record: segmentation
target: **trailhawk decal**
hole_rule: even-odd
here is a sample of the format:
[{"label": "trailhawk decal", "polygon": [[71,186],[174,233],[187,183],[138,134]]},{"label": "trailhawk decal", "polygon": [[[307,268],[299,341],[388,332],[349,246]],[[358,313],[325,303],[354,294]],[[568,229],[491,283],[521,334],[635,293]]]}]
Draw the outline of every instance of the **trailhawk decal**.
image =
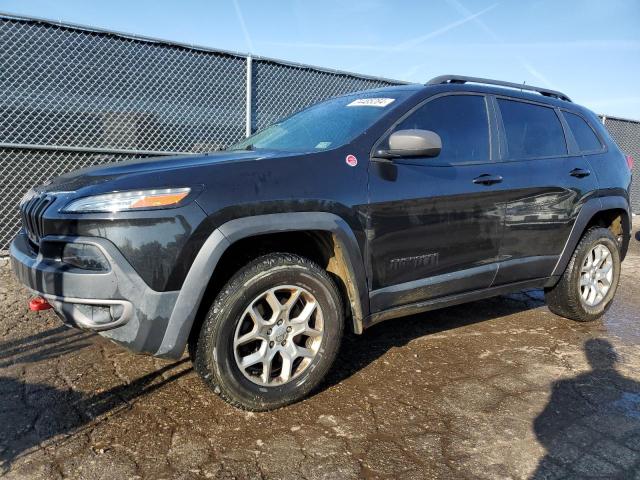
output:
[{"label": "trailhawk decal", "polygon": [[437,266],[439,262],[439,253],[431,253],[407,257],[392,258],[390,261],[390,265],[391,269],[396,270],[412,267],[412,268],[431,266]]}]

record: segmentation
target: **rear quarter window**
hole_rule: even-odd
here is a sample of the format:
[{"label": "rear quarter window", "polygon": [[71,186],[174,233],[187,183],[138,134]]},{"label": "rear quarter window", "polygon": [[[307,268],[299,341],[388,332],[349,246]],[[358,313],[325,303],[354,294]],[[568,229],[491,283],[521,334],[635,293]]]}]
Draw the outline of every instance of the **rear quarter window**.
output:
[{"label": "rear quarter window", "polygon": [[603,146],[593,129],[581,116],[566,111],[562,112],[578,145],[578,147],[581,153],[588,152],[598,151],[602,150]]},{"label": "rear quarter window", "polygon": [[507,157],[511,159],[525,159],[543,157],[561,156],[567,154],[567,147],[563,129],[559,119],[554,109],[549,107],[529,103],[499,98],[498,103],[502,118],[507,144]]}]

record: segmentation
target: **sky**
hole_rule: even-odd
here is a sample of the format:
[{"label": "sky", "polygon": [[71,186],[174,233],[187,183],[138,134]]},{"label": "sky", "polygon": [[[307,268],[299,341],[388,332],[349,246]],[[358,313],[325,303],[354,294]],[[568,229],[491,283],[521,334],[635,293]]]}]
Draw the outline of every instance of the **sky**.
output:
[{"label": "sky", "polygon": [[575,101],[599,113],[640,120],[640,0],[346,0],[209,0],[112,0],[100,2],[81,0],[0,0],[0,11],[89,25],[120,31],[376,76],[422,83],[437,75],[454,74],[493,78],[561,90]]}]

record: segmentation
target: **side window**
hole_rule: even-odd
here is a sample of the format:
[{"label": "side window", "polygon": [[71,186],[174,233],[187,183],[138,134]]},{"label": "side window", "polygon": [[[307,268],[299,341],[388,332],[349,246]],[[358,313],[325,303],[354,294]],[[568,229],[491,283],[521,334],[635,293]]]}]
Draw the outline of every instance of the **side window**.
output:
[{"label": "side window", "polygon": [[477,95],[447,95],[435,99],[426,103],[399,124],[394,130],[413,129],[421,129],[434,131],[442,138],[442,150],[437,160],[447,162],[489,161],[489,129],[485,97]]},{"label": "side window", "polygon": [[581,152],[590,152],[602,150],[602,145],[592,128],[583,118],[578,115],[565,111],[562,112],[571,130]]},{"label": "side window", "polygon": [[567,151],[566,141],[560,121],[553,108],[522,102],[503,99],[498,99],[498,103],[502,117],[507,142],[508,158],[517,159],[522,159],[565,155]]}]

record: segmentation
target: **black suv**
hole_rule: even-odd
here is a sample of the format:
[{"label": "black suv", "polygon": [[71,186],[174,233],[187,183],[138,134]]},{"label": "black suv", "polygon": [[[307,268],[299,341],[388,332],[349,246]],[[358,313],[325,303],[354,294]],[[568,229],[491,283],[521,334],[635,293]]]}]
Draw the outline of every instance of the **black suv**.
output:
[{"label": "black suv", "polygon": [[320,103],[269,127],[223,152],[171,158],[142,159],[71,172],[29,192],[21,203],[23,228],[11,245],[12,266],[18,278],[39,296],[34,308],[52,307],[65,323],[100,333],[132,350],[178,359],[187,347],[197,371],[215,392],[238,407],[264,411],[298,401],[319,384],[336,358],[345,327],[357,333],[380,321],[527,288],[543,288],[549,308],[559,315],[584,322],[599,318],[612,303],[630,236],[630,164],[593,113],[577,105],[561,92],[477,78],[444,76],[422,85],[399,86],[345,95]]}]

